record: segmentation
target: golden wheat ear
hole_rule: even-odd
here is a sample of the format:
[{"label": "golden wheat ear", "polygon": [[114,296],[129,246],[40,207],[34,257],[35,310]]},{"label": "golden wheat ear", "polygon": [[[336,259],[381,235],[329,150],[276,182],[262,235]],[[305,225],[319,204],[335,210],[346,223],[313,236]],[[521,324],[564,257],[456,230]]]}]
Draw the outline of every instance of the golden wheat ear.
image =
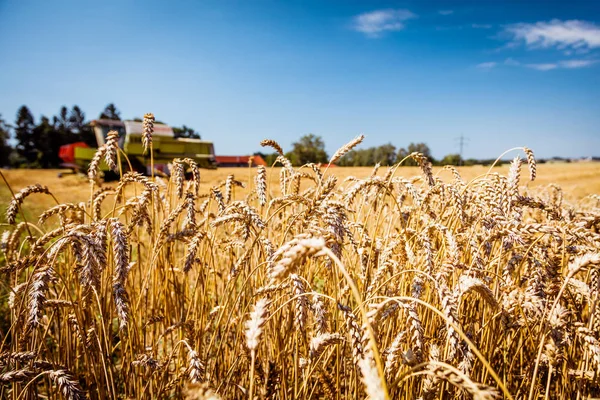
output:
[{"label": "golden wheat ear", "polygon": [[350,141],[336,151],[329,161],[329,164],[335,163],[337,161],[359,144],[364,140],[365,136],[361,134]]}]

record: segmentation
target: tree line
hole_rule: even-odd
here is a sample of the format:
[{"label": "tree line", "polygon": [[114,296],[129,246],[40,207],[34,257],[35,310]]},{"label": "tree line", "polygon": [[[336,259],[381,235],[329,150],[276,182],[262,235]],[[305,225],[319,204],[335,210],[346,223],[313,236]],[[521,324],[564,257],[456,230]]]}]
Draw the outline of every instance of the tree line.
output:
[{"label": "tree line", "polygon": [[[39,168],[55,168],[60,166],[59,150],[62,145],[77,142],[84,142],[91,147],[97,147],[96,138],[84,112],[76,105],[69,109],[65,106],[61,107],[57,115],[51,117],[41,116],[38,123],[27,106],[23,105],[18,111],[13,126],[0,117],[0,166]],[[340,166],[371,166],[378,164],[385,166],[394,165],[402,160],[402,165],[413,166],[417,163],[408,156],[414,152],[419,152],[426,156],[434,165],[461,165],[490,164],[495,160],[462,159],[459,154],[452,153],[439,160],[434,158],[428,145],[424,143],[411,143],[405,147],[398,148],[390,142],[382,145],[360,149],[353,149],[336,163]],[[308,163],[327,163],[329,159],[323,138],[313,133],[301,137],[297,142],[293,143],[292,148],[286,155],[293,165],[302,165]],[[121,113],[112,102],[99,114],[98,119],[121,120]],[[182,127],[172,127],[176,137],[200,138],[199,133],[184,124]],[[270,165],[274,163],[279,154],[273,153],[256,152]],[[141,118],[132,119],[141,122]],[[11,146],[11,137],[15,147]]]},{"label": "tree line", "polygon": [[[36,168],[55,168],[60,166],[59,150],[62,145],[78,142],[84,142],[91,147],[97,147],[96,138],[85,114],[79,106],[75,105],[70,109],[65,106],[61,107],[57,114],[51,117],[42,115],[37,122],[29,108],[23,104],[18,110],[13,124],[7,123],[0,114],[0,166]],[[121,120],[121,113],[112,102],[99,114],[98,119]],[[184,125],[180,127],[173,127],[175,137],[200,138],[200,134],[191,128]],[[141,122],[141,118],[132,119]],[[12,139],[14,147],[10,144]]]},{"label": "tree line", "polygon": [[[342,166],[373,166],[377,164],[384,166],[390,166],[402,161],[402,165],[409,166],[417,166],[416,162],[408,156],[414,152],[422,153],[435,165],[461,165],[490,164],[495,160],[481,160],[471,159],[463,160],[459,154],[449,154],[438,161],[434,158],[428,145],[424,143],[410,143],[407,147],[397,148],[391,142],[383,145],[361,149],[354,149],[350,151],[335,164]],[[284,155],[295,165],[302,165],[310,162],[317,163],[326,163],[330,160],[325,148],[325,143],[321,136],[309,134],[303,136],[296,142],[292,143],[292,149]],[[270,165],[274,163],[278,155],[277,153],[265,153],[259,152],[254,155],[260,155]]]}]

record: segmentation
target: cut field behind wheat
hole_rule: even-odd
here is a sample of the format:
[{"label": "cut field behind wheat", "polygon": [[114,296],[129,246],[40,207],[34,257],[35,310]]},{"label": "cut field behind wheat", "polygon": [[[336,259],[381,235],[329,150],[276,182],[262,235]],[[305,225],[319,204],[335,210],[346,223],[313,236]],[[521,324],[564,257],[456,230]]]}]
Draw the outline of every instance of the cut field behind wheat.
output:
[{"label": "cut field behind wheat", "polygon": [[[539,175],[535,182],[528,183],[528,187],[534,189],[552,184],[560,185],[566,197],[572,200],[580,199],[588,195],[600,193],[600,162],[588,163],[559,163],[538,165]],[[79,202],[88,200],[90,195],[87,177],[81,174],[72,174],[67,170],[15,169],[17,170],[2,170],[12,188],[17,191],[27,186],[40,183],[49,187],[60,202]],[[200,170],[201,180],[201,186],[206,190],[225,181],[228,175],[232,175],[251,189],[256,168],[219,168],[215,170]],[[329,174],[334,175],[341,181],[351,176],[361,179],[369,177],[373,171],[373,167],[336,167],[329,170]],[[36,217],[48,207],[55,203],[53,199],[47,198],[37,198],[25,204],[25,210],[32,213],[32,217]],[[462,177],[468,181],[486,174],[491,168],[484,166],[456,167]],[[276,167],[268,169],[267,177],[270,187],[275,193],[280,194],[278,187],[280,167]],[[0,207],[5,208],[11,200],[10,192],[4,183],[0,180]],[[396,174],[408,178],[419,176],[421,170],[417,167],[401,167]],[[444,171],[441,167],[433,167],[433,173],[444,179],[448,178],[449,171]],[[499,167],[494,167],[491,171],[506,176],[510,167],[506,164]],[[236,187],[238,194],[242,196],[247,194],[247,189]],[[103,184],[109,186],[116,186],[115,181]],[[63,174],[59,179],[58,174]]]}]

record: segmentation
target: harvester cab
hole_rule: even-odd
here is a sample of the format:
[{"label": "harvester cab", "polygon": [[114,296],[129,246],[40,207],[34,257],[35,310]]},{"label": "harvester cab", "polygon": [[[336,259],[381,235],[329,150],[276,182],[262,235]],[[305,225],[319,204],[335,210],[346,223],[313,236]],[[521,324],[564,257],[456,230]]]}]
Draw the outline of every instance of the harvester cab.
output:
[{"label": "harvester cab", "polygon": [[[168,125],[156,123],[154,126],[152,152],[155,170],[169,174],[168,166],[174,158],[189,158],[195,160],[199,167],[213,169],[217,167],[214,153],[214,146],[212,142],[199,139],[181,138],[176,138],[172,128]],[[150,151],[144,153],[142,142],[143,123],[129,120],[123,121],[100,119],[90,123],[94,131],[98,147],[105,143],[108,132],[115,130],[119,133],[119,146],[127,156],[127,160],[121,160],[125,171],[129,170],[129,165],[138,172],[150,175],[151,162]],[[74,172],[86,170],[97,149],[88,147],[85,143],[80,142],[61,146],[59,155],[63,161],[62,167],[71,168]],[[108,174],[108,166],[101,163],[100,169]]]}]

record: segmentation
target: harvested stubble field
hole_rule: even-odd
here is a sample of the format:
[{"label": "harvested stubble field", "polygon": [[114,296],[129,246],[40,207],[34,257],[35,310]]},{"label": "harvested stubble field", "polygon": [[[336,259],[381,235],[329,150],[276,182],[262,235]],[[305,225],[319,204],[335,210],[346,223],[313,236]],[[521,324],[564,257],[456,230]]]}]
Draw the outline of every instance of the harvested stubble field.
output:
[{"label": "harvested stubble field", "polygon": [[[577,200],[592,194],[600,194],[600,163],[559,163],[538,165],[538,176],[534,182],[527,183],[528,188],[536,190],[552,184],[560,185],[567,200]],[[79,174],[72,174],[67,170],[30,170],[26,169],[8,170],[1,169],[13,191],[18,191],[28,186],[40,183],[48,187],[60,202],[80,202],[89,200],[90,192],[87,176]],[[247,188],[235,187],[236,195],[245,196],[253,187],[256,168],[220,168],[215,170],[200,170],[202,188],[206,190],[225,181],[229,175],[234,175],[235,179],[244,183]],[[373,171],[373,167],[334,167],[327,172],[337,177],[340,182],[351,176],[361,179],[369,178]],[[36,197],[24,204],[24,211],[35,218],[47,208],[57,204],[53,199],[46,197]],[[486,174],[491,168],[483,166],[457,167],[463,179],[467,181]],[[279,182],[280,167],[268,168],[267,178],[270,190],[276,195],[280,195]],[[11,199],[11,194],[4,182],[0,179],[0,207],[6,208]],[[417,167],[401,167],[395,175],[409,178],[420,176],[421,170]],[[447,181],[451,173],[440,167],[433,167],[433,174]],[[493,168],[491,172],[507,176],[510,165],[505,165]],[[116,186],[117,182],[108,182],[102,186]],[[383,175],[386,168],[382,168],[378,174]],[[63,173],[62,178],[58,177],[59,173]]]},{"label": "harvested stubble field", "polygon": [[[420,154],[411,155],[422,168],[319,168],[313,165],[293,169],[282,157],[283,168],[197,170],[189,160],[176,160],[172,179],[151,179],[128,172],[116,183],[101,186],[78,175],[55,179],[56,171],[2,171],[14,192],[22,190],[12,202],[7,186],[0,193],[8,211],[2,242],[1,398],[17,399],[41,398],[57,399],[234,398],[285,399],[308,398],[437,399],[463,396],[477,398],[588,398],[600,395],[598,380],[600,364],[600,277],[600,170],[599,164],[536,165],[532,152],[523,148],[510,166],[495,168],[432,169]],[[194,177],[183,180],[183,169],[190,167]],[[104,156],[115,159],[115,150],[104,147]]]}]

